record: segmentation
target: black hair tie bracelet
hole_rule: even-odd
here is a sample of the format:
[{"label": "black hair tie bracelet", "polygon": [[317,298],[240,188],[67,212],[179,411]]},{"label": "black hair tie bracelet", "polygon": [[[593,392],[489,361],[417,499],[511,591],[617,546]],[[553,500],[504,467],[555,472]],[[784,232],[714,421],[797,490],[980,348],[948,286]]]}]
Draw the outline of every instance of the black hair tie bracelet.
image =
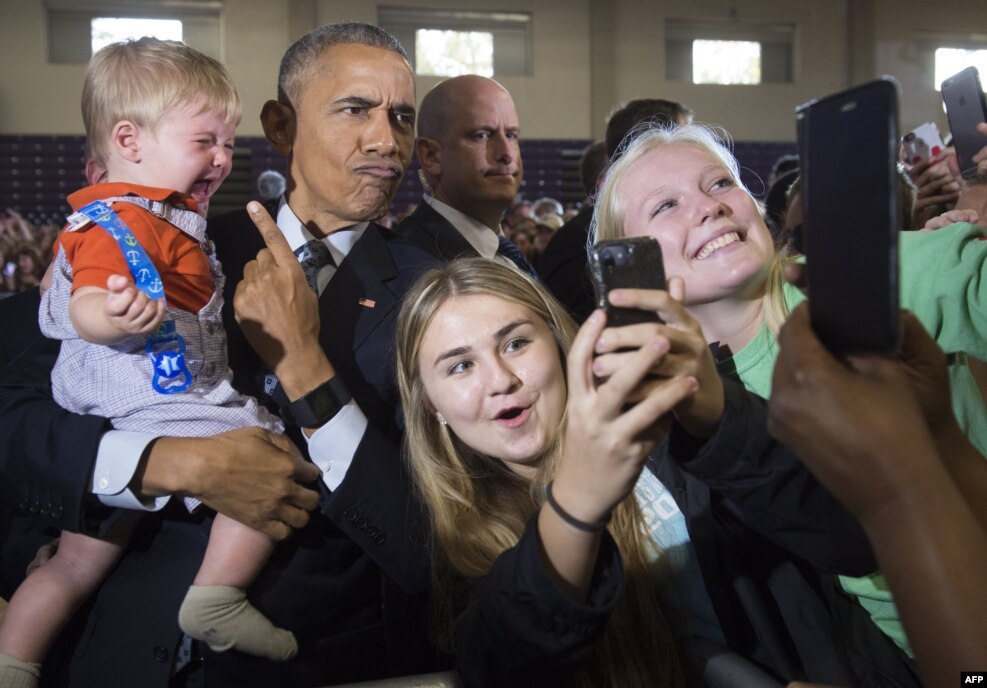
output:
[{"label": "black hair tie bracelet", "polygon": [[605,528],[608,524],[612,515],[608,513],[603,519],[594,523],[589,523],[576,518],[563,509],[554,498],[552,491],[553,480],[545,486],[545,493],[546,501],[562,520],[576,529],[587,532],[596,532]]}]

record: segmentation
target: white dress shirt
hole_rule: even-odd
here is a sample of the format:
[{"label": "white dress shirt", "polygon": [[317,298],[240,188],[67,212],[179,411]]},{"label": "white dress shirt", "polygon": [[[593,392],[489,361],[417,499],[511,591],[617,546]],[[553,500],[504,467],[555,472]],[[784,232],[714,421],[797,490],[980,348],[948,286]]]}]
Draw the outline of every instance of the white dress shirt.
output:
[{"label": "white dress shirt", "polygon": [[422,199],[451,224],[476,251],[479,255],[485,258],[496,258],[499,247],[499,237],[503,232],[499,229],[495,232],[489,227],[456,209],[426,194]]}]

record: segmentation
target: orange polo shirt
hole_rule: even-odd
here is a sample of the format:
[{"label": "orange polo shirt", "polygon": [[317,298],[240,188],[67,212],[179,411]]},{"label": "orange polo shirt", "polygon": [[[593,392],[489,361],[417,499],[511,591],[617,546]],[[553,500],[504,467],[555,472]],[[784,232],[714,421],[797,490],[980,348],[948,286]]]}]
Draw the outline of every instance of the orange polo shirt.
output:
[{"label": "orange polo shirt", "polygon": [[[133,233],[160,274],[169,306],[196,313],[209,302],[214,288],[208,258],[196,240],[181,230],[140,207],[130,203],[115,204],[114,210]],[[76,232],[62,232],[55,245],[55,254],[62,246],[73,269],[73,290],[83,286],[92,286],[105,289],[108,276],[115,274],[132,275],[116,240],[99,226],[92,224]],[[107,183],[86,187],[69,195],[68,200],[74,211],[92,202],[116,196],[135,195],[154,201],[167,201],[176,206],[196,210],[195,201],[174,191],[123,183]]]}]

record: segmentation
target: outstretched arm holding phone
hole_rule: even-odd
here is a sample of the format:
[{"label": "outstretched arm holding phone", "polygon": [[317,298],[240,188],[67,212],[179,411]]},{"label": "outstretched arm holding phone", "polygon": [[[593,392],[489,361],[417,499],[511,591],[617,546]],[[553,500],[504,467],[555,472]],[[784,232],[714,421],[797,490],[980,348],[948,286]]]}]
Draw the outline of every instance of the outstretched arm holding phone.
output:
[{"label": "outstretched arm holding phone", "polygon": [[[903,360],[871,356],[850,357],[845,365],[825,349],[812,331],[806,305],[794,310],[779,337],[781,352],[776,364],[769,427],[774,435],[797,450],[807,465],[860,519],[872,542],[883,570],[892,588],[926,685],[948,685],[964,667],[983,666],[987,658],[987,599],[983,594],[982,572],[987,564],[987,527],[974,505],[983,502],[985,494],[973,479],[962,487],[942,460],[946,452],[960,449],[938,443],[937,423],[951,415],[944,395],[929,396],[925,383],[931,376],[945,380],[944,358],[914,317],[905,315]],[[967,445],[966,459],[973,458]]]}]

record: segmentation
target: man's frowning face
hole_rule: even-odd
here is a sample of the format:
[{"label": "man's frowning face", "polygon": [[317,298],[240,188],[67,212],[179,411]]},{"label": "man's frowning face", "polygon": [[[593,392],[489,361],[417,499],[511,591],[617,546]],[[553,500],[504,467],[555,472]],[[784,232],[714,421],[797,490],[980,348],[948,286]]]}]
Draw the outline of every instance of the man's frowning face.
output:
[{"label": "man's frowning face", "polygon": [[415,84],[408,62],[398,53],[360,44],[342,44],[330,47],[305,73],[305,79],[293,108],[293,122],[286,125],[291,157],[288,199],[297,217],[311,229],[326,233],[362,221],[375,219],[385,213],[410,161],[414,134],[415,106]]}]

